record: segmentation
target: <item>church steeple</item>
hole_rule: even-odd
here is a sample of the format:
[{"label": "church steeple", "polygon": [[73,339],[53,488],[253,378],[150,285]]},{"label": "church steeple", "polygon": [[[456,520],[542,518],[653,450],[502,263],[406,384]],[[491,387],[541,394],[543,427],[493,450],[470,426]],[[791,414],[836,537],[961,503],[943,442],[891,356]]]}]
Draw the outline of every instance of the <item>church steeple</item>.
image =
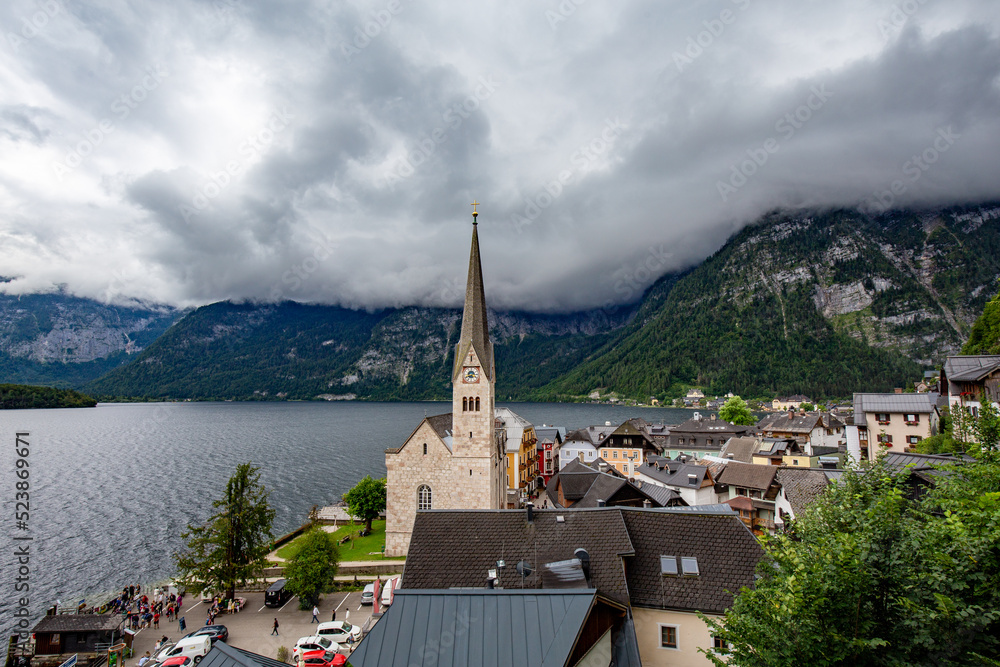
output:
[{"label": "church steeple", "polygon": [[478,212],[474,210],[473,217],[473,229],[466,291],[461,332],[456,348],[455,363],[453,371],[453,382],[457,382],[463,367],[463,362],[468,356],[470,351],[474,352],[480,363],[487,380],[494,381],[494,360],[492,343],[490,341],[480,256],[477,218]]}]

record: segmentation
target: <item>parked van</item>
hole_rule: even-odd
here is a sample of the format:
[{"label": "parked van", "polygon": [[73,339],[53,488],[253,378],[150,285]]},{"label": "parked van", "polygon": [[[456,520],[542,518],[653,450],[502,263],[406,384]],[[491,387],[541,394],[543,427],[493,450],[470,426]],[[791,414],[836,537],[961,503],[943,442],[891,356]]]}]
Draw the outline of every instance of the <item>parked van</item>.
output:
[{"label": "parked van", "polygon": [[395,588],[399,586],[399,577],[387,579],[382,588],[380,603],[383,607],[387,607],[391,605],[393,600]]},{"label": "parked van", "polygon": [[178,641],[167,657],[171,657],[184,656],[192,658],[195,665],[211,650],[212,646],[211,638],[205,635],[182,638]]},{"label": "parked van", "polygon": [[374,605],[374,591],[375,585],[372,583],[365,585],[362,593],[361,600],[361,605]]},{"label": "parked van", "polygon": [[265,593],[264,604],[269,607],[281,607],[292,597],[292,593],[286,588],[287,579],[279,579],[269,586]]}]

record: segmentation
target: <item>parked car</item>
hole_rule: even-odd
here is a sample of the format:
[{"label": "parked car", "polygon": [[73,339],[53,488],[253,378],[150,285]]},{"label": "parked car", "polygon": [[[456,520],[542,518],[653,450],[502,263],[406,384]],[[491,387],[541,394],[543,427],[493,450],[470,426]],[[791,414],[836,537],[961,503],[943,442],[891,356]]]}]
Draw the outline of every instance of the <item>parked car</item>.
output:
[{"label": "parked car", "polygon": [[297,660],[300,654],[311,651],[324,650],[322,651],[336,650],[337,647],[331,639],[314,635],[312,636],[303,637],[298,640],[293,648],[293,658]]},{"label": "parked car", "polygon": [[359,642],[362,636],[361,626],[351,625],[349,622],[343,621],[319,623],[316,632],[317,636],[325,637],[338,644],[348,643],[349,638],[351,642]]},{"label": "parked car", "polygon": [[161,663],[161,667],[193,667],[193,665],[197,664],[198,660],[194,660],[189,656],[180,655],[172,657],[166,659]]},{"label": "parked car", "polygon": [[292,597],[292,593],[286,587],[287,579],[279,579],[270,585],[265,592],[264,605],[270,607],[281,607]]},{"label": "parked car", "polygon": [[174,642],[169,642],[162,645],[152,657],[151,660],[154,662],[162,662],[168,655],[170,651],[174,648],[175,644]]},{"label": "parked car", "polygon": [[347,663],[347,656],[333,651],[323,651],[317,650],[305,652],[301,655],[298,663],[300,667],[341,667]]},{"label": "parked car", "polygon": [[373,605],[374,601],[374,584],[367,584],[364,588],[362,593],[361,600],[361,605]]},{"label": "parked car", "polygon": [[194,637],[205,636],[209,637],[213,645],[220,640],[224,642],[228,640],[229,634],[227,627],[223,624],[205,626],[201,627],[185,636],[188,637]]},{"label": "parked car", "polygon": [[385,581],[382,587],[380,598],[380,602],[383,608],[391,605],[394,597],[394,590],[399,586],[400,577],[396,577],[394,578],[390,578]]},{"label": "parked car", "polygon": [[180,656],[190,657],[195,665],[211,650],[212,642],[209,636],[202,635],[200,636],[191,636],[180,639],[167,655],[167,659],[163,661],[164,665],[168,659]]}]

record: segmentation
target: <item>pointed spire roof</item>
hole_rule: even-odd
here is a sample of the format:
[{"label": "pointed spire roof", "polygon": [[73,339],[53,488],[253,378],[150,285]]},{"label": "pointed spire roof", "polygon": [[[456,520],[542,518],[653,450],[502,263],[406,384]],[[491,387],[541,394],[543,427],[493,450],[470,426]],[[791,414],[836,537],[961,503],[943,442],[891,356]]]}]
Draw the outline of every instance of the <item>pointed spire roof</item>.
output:
[{"label": "pointed spire roof", "polygon": [[470,348],[474,350],[482,365],[487,379],[493,380],[493,349],[490,341],[478,239],[477,224],[474,217],[469,267],[461,333],[456,349],[455,365],[453,371],[453,381],[457,379]]}]

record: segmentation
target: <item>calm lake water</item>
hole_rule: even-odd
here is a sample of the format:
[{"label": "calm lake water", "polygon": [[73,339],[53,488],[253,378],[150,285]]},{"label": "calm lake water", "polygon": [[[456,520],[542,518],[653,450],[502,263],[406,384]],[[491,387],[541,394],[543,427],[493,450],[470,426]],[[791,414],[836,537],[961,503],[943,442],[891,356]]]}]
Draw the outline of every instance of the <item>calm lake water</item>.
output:
[{"label": "calm lake water", "polygon": [[[200,523],[211,514],[211,502],[220,496],[237,463],[251,461],[259,467],[276,512],[275,533],[280,535],[303,524],[312,505],[332,504],[364,475],[385,476],[384,449],[400,445],[424,416],[449,412],[450,403],[297,402],[293,403],[200,403],[102,404],[93,409],[0,411],[3,477],[0,488],[4,511],[0,531],[4,542],[0,599],[0,631],[6,639],[14,626],[15,576],[15,545],[31,544],[30,603],[33,624],[57,598],[65,605],[85,599],[94,604],[98,596],[134,582],[153,583],[173,575],[172,555],[183,546],[180,534],[189,523]],[[655,423],[677,423],[691,416],[690,410],[575,404],[504,404],[536,425],[547,424],[574,428],[610,421],[617,424],[634,415]],[[18,528],[15,519],[15,433],[29,432],[30,512],[27,531]],[[31,542],[15,542],[15,536],[33,538]]]}]

